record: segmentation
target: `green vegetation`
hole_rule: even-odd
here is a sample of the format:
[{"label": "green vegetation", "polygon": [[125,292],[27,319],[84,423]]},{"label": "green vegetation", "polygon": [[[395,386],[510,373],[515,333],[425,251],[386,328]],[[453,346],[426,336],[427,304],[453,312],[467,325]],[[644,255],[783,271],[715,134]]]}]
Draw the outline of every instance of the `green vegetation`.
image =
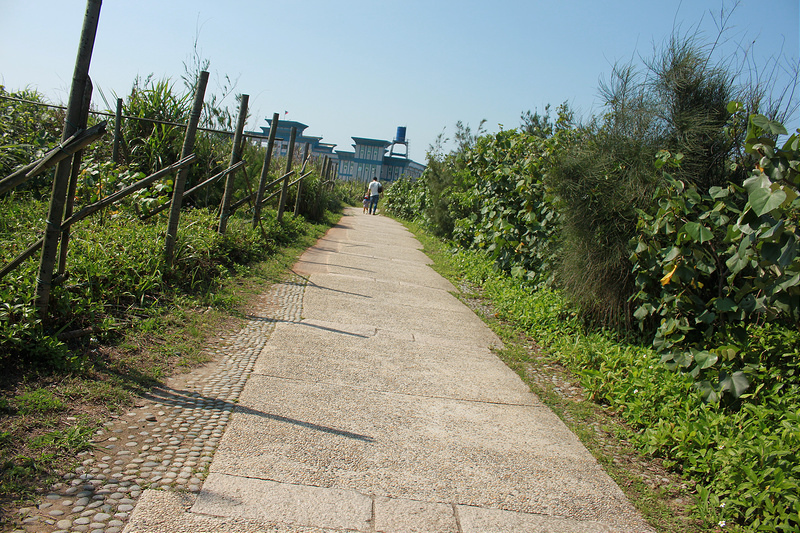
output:
[{"label": "green vegetation", "polygon": [[[0,507],[11,510],[5,503],[24,502],[75,461],[75,452],[88,448],[91,434],[109,415],[132,405],[136,396],[175,373],[206,362],[203,348],[222,329],[236,328],[247,311],[249,299],[282,280],[299,255],[322,235],[337,217],[329,213],[321,224],[289,218],[283,228],[271,224],[273,241],[262,247],[260,231],[256,236],[248,220],[236,219],[231,232],[222,239],[213,231],[197,231],[212,218],[202,211],[186,214],[196,234],[182,246],[181,265],[170,285],[147,269],[152,262],[141,252],[151,247],[160,252],[163,241],[154,229],[129,221],[123,225],[113,225],[105,231],[88,231],[74,238],[88,251],[84,261],[74,257],[74,277],[85,276],[92,281],[66,287],[53,298],[60,303],[57,309],[70,332],[85,324],[102,326],[83,336],[61,341],[38,322],[25,335],[9,330],[10,319],[3,322],[2,339],[13,339],[14,345],[5,344],[2,353],[3,377],[0,383],[0,482]],[[250,237],[239,246],[233,245],[236,234]],[[247,261],[233,263],[226,251]],[[12,293],[12,287],[3,285],[4,297]],[[129,239],[137,235],[141,238],[135,242]],[[17,305],[28,309],[25,301]],[[37,322],[32,313],[28,320]]]},{"label": "green vegetation", "polygon": [[[203,348],[219,329],[236,327],[248,308],[250,298],[282,279],[298,256],[336,222],[342,204],[354,194],[348,187],[323,185],[318,162],[311,162],[299,202],[299,216],[292,216],[298,187],[291,187],[284,220],[277,222],[277,198],[264,206],[261,221],[253,227],[250,203],[238,209],[229,220],[225,234],[218,233],[217,207],[222,194],[222,180],[185,201],[171,269],[165,266],[166,211],[153,217],[142,217],[171,198],[172,177],[156,183],[72,227],[65,276],[52,287],[48,316],[40,317],[33,303],[38,266],[35,255],[0,280],[0,506],[0,523],[9,518],[10,504],[26,502],[75,461],[75,452],[90,448],[90,436],[109,414],[131,405],[135,397],[174,373],[206,362]],[[110,163],[110,136],[86,148],[75,190],[76,209],[105,197],[178,158],[183,136],[181,127],[127,119],[121,164]],[[0,164],[6,173],[41,156],[60,140],[60,111],[20,100],[42,102],[42,96],[30,91],[8,93],[1,87],[0,110]],[[52,170],[0,197],[0,265],[4,266],[34,243],[44,230],[52,176]],[[169,81],[136,80],[124,113],[144,118],[185,123],[187,95],[179,94]],[[200,133],[196,145],[197,163],[189,175],[190,186],[225,168],[231,152],[231,137],[214,133]],[[265,150],[246,143],[242,156],[246,164],[235,178],[236,200],[247,195],[258,181]],[[212,126],[221,126],[230,115],[225,109],[205,109],[212,114]],[[270,180],[283,171],[285,160],[274,160]]]},{"label": "green vegetation", "polygon": [[[0,98],[0,168],[0,176],[5,176],[11,173],[15,168],[32,160],[54,146],[60,139],[60,134],[65,115],[61,110],[44,108],[33,104],[12,101]],[[9,96],[23,100],[38,102],[44,98],[37,91],[26,90],[10,93],[0,84],[0,97]],[[47,181],[40,178],[30,185],[40,187]]]},{"label": "green vegetation", "polygon": [[[764,109],[763,88],[737,86],[725,63],[714,65],[707,50],[694,41],[673,39],[640,71],[632,65],[618,66],[601,90],[606,97],[606,113],[577,126],[567,105],[560,105],[555,116],[526,113],[520,128],[489,135],[471,135],[467,127],[457,125],[456,148],[446,155],[438,145],[429,150],[429,168],[419,181],[398,183],[387,191],[385,204],[392,213],[415,221],[456,248],[450,268],[461,278],[480,286],[500,318],[521,335],[527,336],[579,379],[589,398],[624,420],[625,435],[642,453],[663,463],[695,488],[695,513],[705,529],[789,532],[800,528],[800,374],[800,226],[800,135],[789,135],[779,119],[778,105]],[[508,356],[509,365],[524,369],[524,356]]]}]

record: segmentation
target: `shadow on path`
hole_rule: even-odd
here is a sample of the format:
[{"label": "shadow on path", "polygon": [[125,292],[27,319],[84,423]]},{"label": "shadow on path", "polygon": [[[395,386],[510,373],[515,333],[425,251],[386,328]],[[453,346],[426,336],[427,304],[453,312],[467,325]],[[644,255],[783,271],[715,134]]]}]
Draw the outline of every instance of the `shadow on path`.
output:
[{"label": "shadow on path", "polygon": [[[202,395],[198,393],[167,387],[157,387],[141,397],[160,403],[195,409],[233,411],[291,424],[321,432],[369,443],[376,442],[372,437],[296,419],[252,409],[227,400]],[[205,405],[197,406],[197,400],[209,402]]]},{"label": "shadow on path", "polygon": [[368,295],[335,289],[327,287],[321,286],[311,281],[308,277],[304,276],[293,269],[289,269],[293,274],[301,278],[307,282],[307,284],[320,289],[358,297],[362,298],[371,299],[372,297]]}]

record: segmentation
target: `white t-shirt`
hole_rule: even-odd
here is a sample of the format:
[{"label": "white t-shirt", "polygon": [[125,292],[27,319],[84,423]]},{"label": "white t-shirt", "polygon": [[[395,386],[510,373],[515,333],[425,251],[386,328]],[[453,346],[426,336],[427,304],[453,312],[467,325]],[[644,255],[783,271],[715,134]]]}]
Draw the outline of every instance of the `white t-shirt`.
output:
[{"label": "white t-shirt", "polygon": [[379,189],[380,185],[378,181],[371,181],[368,187],[371,195],[378,195],[379,193]]}]

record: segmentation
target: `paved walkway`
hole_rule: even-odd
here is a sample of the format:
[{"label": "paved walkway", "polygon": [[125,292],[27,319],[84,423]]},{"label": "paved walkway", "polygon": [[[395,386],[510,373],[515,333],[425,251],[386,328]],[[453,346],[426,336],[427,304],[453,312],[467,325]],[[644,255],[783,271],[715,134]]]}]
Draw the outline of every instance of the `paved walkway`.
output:
[{"label": "paved walkway", "polygon": [[83,468],[56,486],[36,518],[56,508],[50,520],[64,531],[186,532],[309,532],[352,531],[371,533],[651,532],[617,487],[575,437],[489,349],[501,342],[480,320],[451,294],[456,289],[432,270],[417,241],[401,225],[385,217],[362,214],[360,209],[348,209],[342,221],[302,256],[295,269],[297,280],[276,286],[246,328],[220,343],[217,363],[157,391],[151,401],[112,424],[97,437],[102,449],[87,456]]}]

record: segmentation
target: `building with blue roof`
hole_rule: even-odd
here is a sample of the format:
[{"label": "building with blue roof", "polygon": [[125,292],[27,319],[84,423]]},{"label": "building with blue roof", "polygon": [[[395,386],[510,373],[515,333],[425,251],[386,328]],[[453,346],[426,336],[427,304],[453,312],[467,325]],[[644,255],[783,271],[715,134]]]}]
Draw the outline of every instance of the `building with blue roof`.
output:
[{"label": "building with blue roof", "polygon": [[[275,156],[283,156],[287,155],[291,128],[297,128],[295,144],[298,148],[309,143],[311,156],[326,156],[335,160],[339,180],[371,181],[374,176],[385,182],[392,182],[404,177],[417,180],[427,167],[408,158],[408,145],[405,135],[406,127],[398,127],[397,135],[393,141],[358,137],[353,137],[353,151],[334,150],[336,144],[322,143],[322,137],[304,135],[307,125],[296,121],[279,120],[276,131]],[[266,119],[270,126],[261,127],[262,132],[247,132],[251,138],[257,138],[264,146],[269,136],[272,119]],[[405,153],[394,154],[394,150],[401,146],[405,146]]]}]

